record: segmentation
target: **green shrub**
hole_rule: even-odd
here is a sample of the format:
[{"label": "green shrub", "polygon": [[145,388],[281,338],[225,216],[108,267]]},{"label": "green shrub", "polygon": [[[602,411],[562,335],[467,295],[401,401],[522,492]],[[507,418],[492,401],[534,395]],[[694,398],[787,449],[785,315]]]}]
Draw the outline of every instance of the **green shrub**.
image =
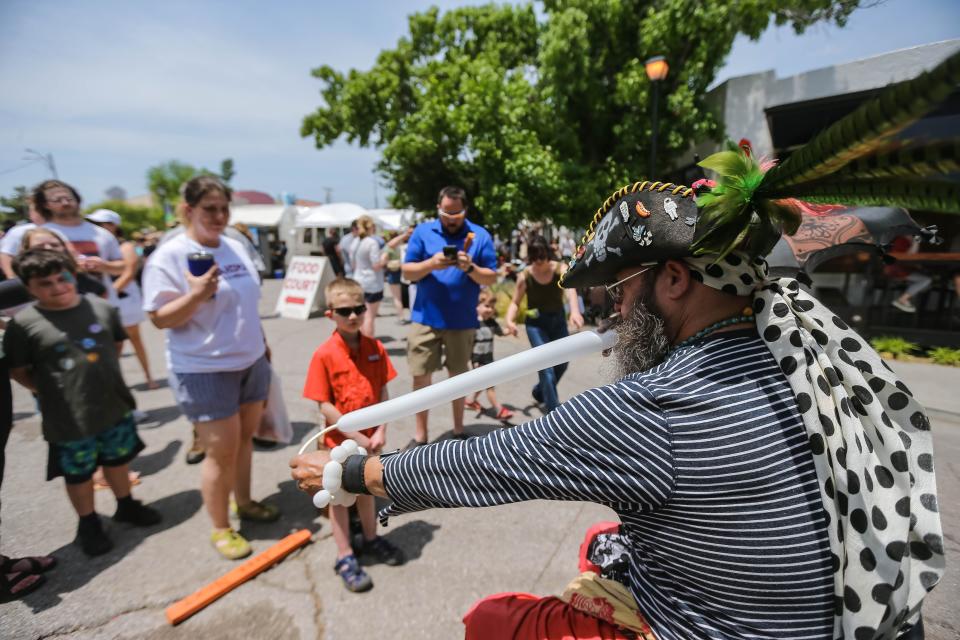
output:
[{"label": "green shrub", "polygon": [[954,349],[947,347],[938,347],[931,350],[928,354],[932,361],[936,364],[951,366],[960,366],[960,349]]},{"label": "green shrub", "polygon": [[919,346],[900,337],[886,336],[879,336],[874,338],[870,342],[874,349],[882,354],[888,354],[895,359],[911,355],[919,350]]}]

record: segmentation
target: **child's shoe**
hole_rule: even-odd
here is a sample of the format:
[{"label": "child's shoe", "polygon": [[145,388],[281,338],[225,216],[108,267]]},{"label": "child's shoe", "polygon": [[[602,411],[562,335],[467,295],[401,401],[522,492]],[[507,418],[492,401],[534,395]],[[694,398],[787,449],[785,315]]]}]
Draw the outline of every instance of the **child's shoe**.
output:
[{"label": "child's shoe", "polygon": [[81,517],[79,521],[76,540],[85,554],[92,557],[102,555],[109,552],[113,547],[112,542],[104,531],[98,515],[94,512],[87,516]]},{"label": "child's shoe", "polygon": [[139,501],[129,497],[128,498],[119,500],[116,512],[113,517],[114,521],[127,523],[137,526],[143,527],[155,525],[162,521],[162,517],[160,513],[154,509],[145,505]]},{"label": "child's shoe", "polygon": [[355,556],[351,554],[340,559],[336,563],[334,567],[335,572],[341,577],[347,590],[356,593],[370,590],[373,586],[372,580],[369,576],[360,566]]},{"label": "child's shoe", "polygon": [[404,552],[400,549],[381,536],[378,536],[370,541],[364,541],[360,553],[364,556],[369,556],[389,566],[399,566],[405,563],[406,559]]},{"label": "child's shoe", "polygon": [[248,505],[241,507],[237,505],[235,501],[231,501],[231,510],[242,520],[246,520],[256,522],[273,522],[279,519],[280,515],[280,511],[276,506],[251,500]]},{"label": "child's shoe", "polygon": [[496,415],[497,420],[506,421],[512,419],[514,416],[514,412],[506,407],[501,406],[499,410]]},{"label": "child's shoe", "polygon": [[252,554],[252,549],[247,541],[238,533],[231,528],[221,530],[214,530],[211,534],[210,538],[211,542],[217,551],[223,556],[228,559],[234,560],[243,558]]}]

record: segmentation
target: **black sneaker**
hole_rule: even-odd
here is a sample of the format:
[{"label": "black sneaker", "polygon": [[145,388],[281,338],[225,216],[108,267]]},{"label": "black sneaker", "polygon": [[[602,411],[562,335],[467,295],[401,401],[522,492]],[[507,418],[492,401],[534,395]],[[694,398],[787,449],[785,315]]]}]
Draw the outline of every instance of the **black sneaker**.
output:
[{"label": "black sneaker", "polygon": [[400,549],[381,536],[378,536],[371,541],[365,541],[361,552],[363,556],[370,557],[389,566],[399,566],[405,563],[406,559],[404,552]]},{"label": "black sneaker", "polygon": [[114,521],[129,523],[135,526],[145,527],[155,525],[162,521],[162,517],[160,513],[154,509],[144,505],[140,501],[134,500],[130,500],[119,504],[117,510],[113,517]]},{"label": "black sneaker", "polygon": [[76,541],[80,544],[82,551],[87,555],[92,557],[102,555],[108,553],[113,547],[113,543],[106,534],[103,529],[98,516],[94,518],[82,518],[79,522]]}]

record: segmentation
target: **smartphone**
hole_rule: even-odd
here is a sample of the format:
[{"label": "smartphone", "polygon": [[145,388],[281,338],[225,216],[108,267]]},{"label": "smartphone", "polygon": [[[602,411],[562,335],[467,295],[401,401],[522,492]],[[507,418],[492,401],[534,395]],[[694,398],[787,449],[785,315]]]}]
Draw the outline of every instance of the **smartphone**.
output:
[{"label": "smartphone", "polygon": [[456,260],[458,251],[456,245],[446,245],[443,249],[443,253],[445,258],[452,260]]}]

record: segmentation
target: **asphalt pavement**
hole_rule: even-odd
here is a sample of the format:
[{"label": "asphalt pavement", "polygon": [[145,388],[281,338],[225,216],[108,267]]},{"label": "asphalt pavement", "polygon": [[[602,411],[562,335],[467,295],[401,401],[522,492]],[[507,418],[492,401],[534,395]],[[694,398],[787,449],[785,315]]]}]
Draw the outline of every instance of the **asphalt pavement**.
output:
[{"label": "asphalt pavement", "polygon": [[[175,628],[166,623],[163,609],[237,566],[220,558],[207,541],[210,528],[199,494],[199,467],[185,465],[184,454],[190,443],[190,425],[178,412],[169,387],[147,392],[136,358],[128,354],[122,360],[124,375],[150,420],[140,427],[147,448],[131,466],[143,475],[133,493],[164,513],[164,523],[144,530],[108,524],[116,548],[105,556],[88,560],[73,543],[76,520],[60,481],[44,482],[47,451],[32,398],[19,387],[14,390],[15,426],[6,450],[7,468],[2,489],[2,552],[8,555],[53,554],[61,561],[43,588],[19,601],[0,606],[0,638],[204,638],[351,639],[371,637],[442,639],[462,637],[462,617],[477,599],[497,592],[524,591],[543,595],[558,594],[577,572],[577,550],[588,525],[615,517],[611,511],[595,504],[540,501],[485,509],[435,510],[393,518],[384,533],[408,554],[409,562],[402,567],[370,566],[375,588],[366,594],[348,594],[333,571],[335,548],[328,525],[290,479],[287,462],[320,419],[314,404],[299,397],[311,353],[334,329],[324,317],[300,322],[271,316],[280,283],[267,280],[260,310],[295,432],[295,444],[254,453],[254,497],[280,506],[284,515],[276,524],[243,524],[241,531],[259,553],[292,531],[305,528],[314,532],[313,542]],[[928,638],[943,640],[960,638],[960,579],[952,564],[960,555],[960,369],[898,363],[894,367],[931,411],[948,567],[946,578],[928,598],[924,610]],[[403,328],[392,315],[377,321],[377,330],[399,374],[389,387],[391,397],[410,391]],[[575,361],[560,384],[563,399],[612,377],[600,355]],[[514,423],[541,415],[528,394],[536,376],[497,387],[501,401],[518,410]],[[156,379],[166,381],[162,334],[147,324],[141,326]],[[413,417],[389,425],[387,449],[403,446],[413,434]],[[488,415],[467,412],[467,432],[479,435],[503,426]],[[432,411],[430,438],[449,437],[451,420],[449,407]],[[496,339],[497,358],[523,350],[529,343],[524,337]],[[109,491],[97,491],[97,512],[111,515],[116,505]]]}]

